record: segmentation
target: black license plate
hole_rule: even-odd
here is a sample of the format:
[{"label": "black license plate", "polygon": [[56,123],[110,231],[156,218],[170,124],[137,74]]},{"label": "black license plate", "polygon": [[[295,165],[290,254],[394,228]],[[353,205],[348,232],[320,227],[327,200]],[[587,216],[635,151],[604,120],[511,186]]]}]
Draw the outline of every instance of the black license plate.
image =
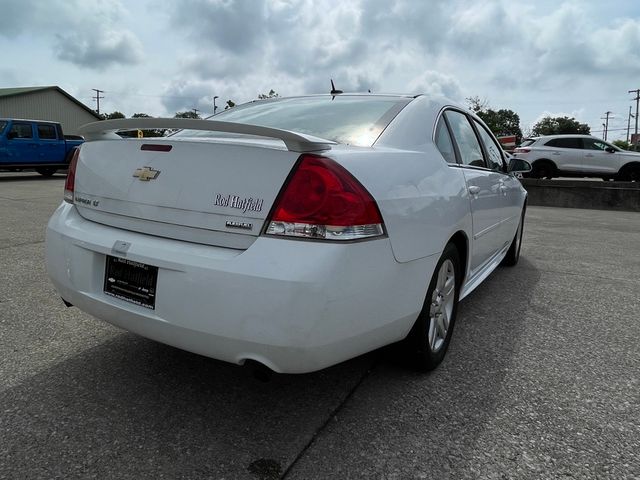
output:
[{"label": "black license plate", "polygon": [[158,272],[158,267],[145,264],[117,257],[107,256],[106,261],[104,284],[104,292],[108,295],[151,309],[155,309],[156,288]]}]

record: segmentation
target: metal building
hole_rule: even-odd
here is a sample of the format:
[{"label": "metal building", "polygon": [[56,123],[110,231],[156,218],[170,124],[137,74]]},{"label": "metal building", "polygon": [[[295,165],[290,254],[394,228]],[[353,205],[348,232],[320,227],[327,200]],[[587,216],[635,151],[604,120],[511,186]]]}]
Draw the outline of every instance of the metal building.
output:
[{"label": "metal building", "polygon": [[16,118],[53,121],[61,123],[64,133],[70,135],[77,134],[77,130],[80,126],[100,119],[97,113],[79,101],[57,86],[46,86],[42,87],[10,88],[0,88],[0,118]]}]

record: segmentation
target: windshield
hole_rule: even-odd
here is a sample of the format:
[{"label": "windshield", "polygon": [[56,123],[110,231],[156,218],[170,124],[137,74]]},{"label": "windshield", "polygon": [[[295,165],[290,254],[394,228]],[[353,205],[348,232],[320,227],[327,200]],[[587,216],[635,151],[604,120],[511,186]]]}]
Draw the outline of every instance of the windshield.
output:
[{"label": "windshield", "polygon": [[[360,146],[371,146],[394,117],[412,99],[403,97],[367,96],[319,96],[278,99],[271,101],[257,101],[227,110],[209,119],[269,127],[297,132],[335,141],[339,143]],[[205,131],[183,130],[175,136],[202,137],[227,137],[231,134]]]},{"label": "windshield", "polygon": [[8,122],[0,120],[0,134],[2,134]]}]

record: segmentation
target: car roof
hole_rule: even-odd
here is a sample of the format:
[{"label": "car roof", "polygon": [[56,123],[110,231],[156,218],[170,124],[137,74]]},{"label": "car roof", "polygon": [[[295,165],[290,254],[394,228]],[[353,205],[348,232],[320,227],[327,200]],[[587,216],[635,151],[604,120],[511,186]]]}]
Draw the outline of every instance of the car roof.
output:
[{"label": "car roof", "polygon": [[597,138],[592,135],[584,134],[557,134],[553,135],[549,135],[534,137],[529,137],[525,139],[528,140],[535,140],[543,139],[562,138],[570,137],[579,138]]}]

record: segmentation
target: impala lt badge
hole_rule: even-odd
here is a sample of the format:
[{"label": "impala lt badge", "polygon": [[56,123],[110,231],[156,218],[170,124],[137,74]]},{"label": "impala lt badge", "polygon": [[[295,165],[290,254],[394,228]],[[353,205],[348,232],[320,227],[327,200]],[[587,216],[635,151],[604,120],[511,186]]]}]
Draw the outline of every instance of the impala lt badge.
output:
[{"label": "impala lt badge", "polygon": [[133,177],[139,178],[140,181],[148,181],[153,180],[157,178],[161,172],[145,165],[144,167],[136,169],[134,173],[133,172]]},{"label": "impala lt badge", "polygon": [[252,230],[252,226],[253,227],[252,223],[233,221],[227,221],[225,225],[226,225],[227,228],[235,228],[239,229]]}]

